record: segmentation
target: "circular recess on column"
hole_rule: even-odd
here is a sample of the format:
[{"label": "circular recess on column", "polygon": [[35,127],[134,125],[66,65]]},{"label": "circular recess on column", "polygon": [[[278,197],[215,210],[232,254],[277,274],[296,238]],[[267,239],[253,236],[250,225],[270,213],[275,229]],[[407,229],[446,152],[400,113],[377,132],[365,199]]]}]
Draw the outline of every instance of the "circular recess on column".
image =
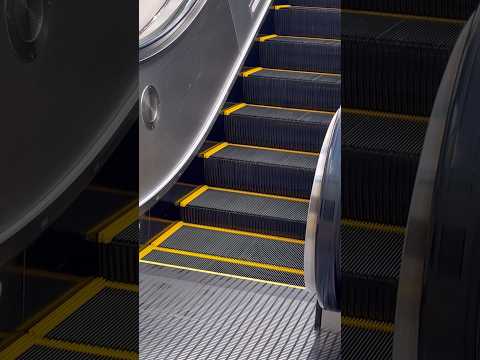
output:
[{"label": "circular recess on column", "polygon": [[147,128],[152,129],[154,128],[159,116],[159,96],[157,91],[153,85],[147,85],[142,92],[140,103],[141,111],[140,115],[142,120],[147,127]]}]

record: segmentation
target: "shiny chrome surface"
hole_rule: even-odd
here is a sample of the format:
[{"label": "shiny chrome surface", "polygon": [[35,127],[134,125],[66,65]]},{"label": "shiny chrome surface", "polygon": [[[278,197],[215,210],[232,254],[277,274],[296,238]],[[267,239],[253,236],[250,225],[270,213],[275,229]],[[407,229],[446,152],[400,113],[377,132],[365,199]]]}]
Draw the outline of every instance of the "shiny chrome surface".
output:
[{"label": "shiny chrome surface", "polygon": [[317,299],[321,307],[326,310],[340,311],[339,287],[341,274],[340,269],[340,230],[341,208],[341,109],[339,109],[331,121],[322,146],[314,179],[308,212],[304,256],[305,287],[317,294]]},{"label": "shiny chrome surface", "polygon": [[[0,74],[2,121],[0,127],[0,163],[2,167],[0,179],[0,260],[19,243],[27,241],[46,228],[74,197],[86,181],[92,178],[104,159],[101,154],[124,129],[126,116],[138,100],[137,65],[138,40],[135,22],[128,22],[137,5],[127,2],[103,1],[69,2],[0,0],[0,7],[17,13],[18,17],[23,20],[34,19],[35,31],[23,33],[24,43],[12,43],[12,33],[21,31],[9,23],[8,12],[0,12]],[[26,7],[22,10],[21,6],[33,6],[34,11],[28,15]],[[114,63],[98,59],[115,59]],[[25,59],[25,54],[31,54],[33,58]],[[26,45],[19,51],[17,44]],[[77,191],[68,192],[73,185]],[[112,8],[116,9],[112,19]]]},{"label": "shiny chrome surface", "polygon": [[187,29],[172,45],[159,52],[162,47],[155,43],[140,49],[140,89],[150,84],[157,89],[160,101],[159,119],[154,129],[149,130],[142,123],[140,127],[140,169],[139,173],[140,195],[139,201],[141,208],[145,210],[154,203],[183,172],[203,143],[237,77],[245,58],[270,5],[271,0],[240,0],[218,1],[208,0]]},{"label": "shiny chrome surface", "polygon": [[[435,216],[440,208],[445,209],[445,204],[441,205],[438,190],[442,163],[445,158],[446,144],[457,136],[462,123],[466,123],[466,105],[469,101],[471,106],[475,104],[477,117],[479,109],[478,104],[478,83],[474,88],[474,82],[469,72],[476,66],[477,71],[480,66],[477,47],[477,55],[470,53],[470,61],[476,58],[476,65],[465,66],[472,33],[472,20],[470,20],[460,36],[449,62],[436,98],[422,152],[410,208],[398,291],[394,341],[394,360],[413,360],[440,357],[426,357],[422,352],[422,332],[426,325],[438,328],[434,331],[437,340],[435,346],[439,349],[444,345],[439,343],[439,324],[423,324],[422,319],[423,307],[426,301],[425,294],[425,287],[432,274],[428,271],[433,266],[432,259],[434,252],[434,239],[438,234],[438,220]],[[445,306],[443,311],[457,318],[463,316],[456,312],[464,310]],[[460,159],[473,148],[467,150],[457,146],[458,153],[450,158],[453,161]],[[456,170],[452,165],[443,175],[453,175]],[[444,277],[443,287],[451,285],[451,279]],[[446,341],[451,342],[453,328],[449,327],[446,331],[451,334]],[[461,208],[455,207],[450,209],[461,216]],[[445,358],[462,358],[444,353]],[[448,300],[444,298],[442,303],[447,304]],[[445,317],[437,313],[438,319]],[[466,202],[456,204],[465,206]],[[454,297],[451,291],[449,296]],[[479,17],[477,16],[477,28]],[[459,345],[464,347],[466,343]],[[462,198],[457,194],[458,199]]]},{"label": "shiny chrome surface", "polygon": [[140,119],[149,129],[153,129],[155,127],[155,123],[158,121],[159,105],[160,107],[158,93],[154,86],[148,85],[143,89],[140,99]]}]

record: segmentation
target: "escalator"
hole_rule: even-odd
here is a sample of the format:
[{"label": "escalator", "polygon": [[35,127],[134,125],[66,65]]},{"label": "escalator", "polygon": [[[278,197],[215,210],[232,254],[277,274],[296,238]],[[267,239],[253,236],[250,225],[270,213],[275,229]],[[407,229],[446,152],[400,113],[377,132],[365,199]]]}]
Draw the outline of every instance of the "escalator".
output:
[{"label": "escalator", "polygon": [[[314,330],[316,305],[314,295],[304,289],[304,240],[312,185],[322,144],[332,119],[340,104],[340,11],[331,4],[329,8],[314,6],[295,6],[293,1],[274,5],[270,10],[231,92],[206,141],[182,177],[146,214],[140,225],[149,240],[140,252],[140,353],[142,359],[272,358],[279,359],[340,359],[340,341],[339,324],[328,318],[320,330]],[[155,225],[163,221],[172,222],[162,231]]]},{"label": "escalator", "polygon": [[[409,214],[422,207],[420,197],[410,210],[410,204],[425,137],[436,95],[452,51],[466,21],[476,6],[474,1],[452,2],[427,2],[345,1],[342,16],[342,74],[343,78],[342,171],[342,351],[344,359],[392,359],[394,355],[394,338],[401,334],[403,342],[396,340],[395,359],[415,359],[421,345],[409,343],[409,353],[405,352],[407,339],[421,324],[407,320],[412,302],[403,304],[403,311],[398,313],[397,304],[399,286],[411,295],[412,282],[404,279],[399,283],[402,266]],[[408,259],[410,264],[422,264],[423,258]],[[421,358],[438,358],[431,350]],[[414,301],[421,301],[421,295],[416,292]],[[414,234],[412,226],[409,222],[409,233]],[[430,327],[436,322],[430,317]]]}]

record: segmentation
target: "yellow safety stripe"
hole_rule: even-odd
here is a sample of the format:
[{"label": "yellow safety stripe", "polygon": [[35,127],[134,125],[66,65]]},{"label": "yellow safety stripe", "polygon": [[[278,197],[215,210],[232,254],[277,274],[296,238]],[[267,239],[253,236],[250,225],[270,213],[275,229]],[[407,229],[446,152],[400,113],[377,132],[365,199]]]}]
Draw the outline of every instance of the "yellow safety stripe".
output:
[{"label": "yellow safety stripe", "polygon": [[224,188],[207,186],[208,190],[213,190],[225,192],[242,194],[260,197],[282,200],[305,203],[309,203],[308,199],[290,197],[270,194],[245,191],[233,189]]},{"label": "yellow safety stripe", "polygon": [[328,41],[337,42],[341,43],[341,39],[335,38],[327,38],[315,37],[297,36],[284,35],[280,35],[279,37],[284,38],[301,39],[312,40],[316,40],[323,41],[321,40]]},{"label": "yellow safety stripe", "polygon": [[247,106],[247,104],[245,103],[241,103],[234,105],[224,110],[223,111],[223,115],[228,116],[237,111]]},{"label": "yellow safety stripe", "polygon": [[275,10],[279,10],[289,8],[292,6],[290,5],[274,5],[273,8]]},{"label": "yellow safety stripe", "polygon": [[402,234],[405,234],[405,228],[397,226],[383,224],[366,222],[347,219],[343,219],[345,220],[342,220],[342,224],[348,226],[366,228],[364,229],[373,230],[387,232]]},{"label": "yellow safety stripe", "polygon": [[458,24],[462,25],[466,23],[466,20],[457,19],[453,19],[437,17],[421,16],[416,15],[402,14],[383,12],[379,12],[360,10],[353,10],[341,9],[342,13],[346,13],[362,15],[370,15],[377,16],[392,17],[405,20],[415,20],[435,22],[449,23],[454,24]]},{"label": "yellow safety stripe", "polygon": [[35,337],[30,334],[26,334],[18,339],[5,349],[2,351],[0,351],[0,359],[5,360],[15,360],[19,357],[34,345]]},{"label": "yellow safety stripe", "polygon": [[185,226],[183,222],[180,221],[173,224],[155,237],[153,241],[151,241],[150,245],[146,246],[143,250],[140,251],[139,255],[139,259],[141,259],[147,255],[154,249],[161,245],[161,243],[182,227]]},{"label": "yellow safety stripe", "polygon": [[283,283],[270,281],[259,279],[223,273],[206,270],[187,267],[164,263],[145,260],[140,260],[140,262],[146,264],[159,266],[172,268],[176,269],[185,270],[203,273],[211,275],[223,276],[226,277],[243,280],[253,281],[261,283],[292,288],[301,289],[305,289],[305,287],[299,286]]},{"label": "yellow safety stripe", "polygon": [[139,211],[137,206],[134,206],[128,211],[119,217],[104,228],[99,232],[98,237],[98,242],[106,244],[112,242],[113,238],[138,219]]},{"label": "yellow safety stripe", "polygon": [[139,286],[135,284],[128,283],[114,282],[110,281],[106,281],[105,286],[105,287],[113,289],[130,291],[133,292],[139,292]]},{"label": "yellow safety stripe", "polygon": [[254,67],[256,68],[252,68],[240,73],[240,76],[245,78],[253,74],[262,70],[264,69],[261,67]]},{"label": "yellow safety stripe", "polygon": [[350,113],[355,114],[359,114],[369,116],[383,117],[393,119],[397,119],[418,122],[429,122],[429,118],[427,117],[412,115],[401,114],[395,113],[390,113],[374,111],[358,109],[346,108],[342,108],[342,112]]},{"label": "yellow safety stripe", "polygon": [[247,148],[263,150],[279,152],[297,154],[313,156],[319,156],[319,153],[293,150],[283,149],[277,148],[263,147],[250,145],[238,144],[228,144],[227,142],[227,146]]},{"label": "yellow safety stripe", "polygon": [[[149,246],[150,246],[153,241],[157,239],[158,236],[160,236],[167,231],[172,227],[176,225],[178,223],[175,221],[168,221],[169,224],[168,226],[158,233],[154,234],[155,235],[146,242],[146,243],[141,245],[139,249],[140,252],[144,250]],[[168,222],[167,221],[163,221],[166,222]]]},{"label": "yellow safety stripe", "polygon": [[233,264],[270,270],[288,273],[294,274],[302,276],[305,274],[303,270],[286,267],[277,265],[267,264],[251,261],[230,258],[207,254],[193,252],[168,248],[160,247],[153,250],[167,253],[174,254],[193,257],[210,260]]},{"label": "yellow safety stripe", "polygon": [[294,108],[277,106],[272,106],[252,104],[248,104],[249,107],[254,107],[267,108],[274,109],[287,110],[303,112],[310,113],[308,112],[315,113],[320,113],[334,116],[335,112],[318,110]]},{"label": "yellow safety stripe", "polygon": [[202,194],[208,190],[208,186],[204,185],[203,186],[199,186],[178,200],[177,203],[180,207],[185,207],[190,203],[197,198]]},{"label": "yellow safety stripe", "polygon": [[264,42],[277,37],[279,36],[276,34],[270,34],[272,35],[267,35],[261,36],[257,38],[257,41],[262,42]]},{"label": "yellow safety stripe", "polygon": [[278,72],[287,72],[300,73],[318,75],[326,76],[339,77],[340,79],[341,75],[342,74],[334,73],[314,72],[310,71],[306,71],[292,70],[287,69],[267,68],[263,68],[261,69],[266,70]]},{"label": "yellow safety stripe", "polygon": [[219,143],[215,145],[200,153],[199,156],[203,158],[207,159],[212,156],[216,153],[229,145],[227,142],[222,142],[224,143]]},{"label": "yellow safety stripe", "polygon": [[341,325],[343,326],[359,328],[370,330],[385,332],[390,333],[394,331],[394,325],[390,323],[381,322],[377,321],[362,319],[346,317],[342,316],[341,321]]}]

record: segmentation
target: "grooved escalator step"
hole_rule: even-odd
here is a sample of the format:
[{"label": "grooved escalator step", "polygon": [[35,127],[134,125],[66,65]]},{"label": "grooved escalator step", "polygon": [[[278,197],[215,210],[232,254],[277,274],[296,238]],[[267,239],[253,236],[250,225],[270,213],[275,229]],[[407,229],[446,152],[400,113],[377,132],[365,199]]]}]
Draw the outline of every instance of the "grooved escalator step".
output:
[{"label": "grooved escalator step", "polygon": [[254,104],[280,106],[315,110],[336,111],[340,105],[341,89],[341,77],[337,74],[330,74],[257,68],[247,70],[242,73],[243,95],[246,102]]},{"label": "grooved escalator step", "polygon": [[238,110],[231,112],[227,109],[222,117],[224,131],[226,140],[233,143],[295,150],[311,152],[320,152],[323,140],[334,113],[296,110],[285,108],[258,106],[254,105],[240,104]]},{"label": "grooved escalator step", "polygon": [[268,68],[273,68],[328,73],[339,73],[341,69],[341,44],[340,40],[313,38],[268,35],[259,38],[257,44],[259,51],[259,65]]},{"label": "grooved escalator step", "polygon": [[395,314],[396,297],[403,246],[404,230],[400,228],[382,225],[356,222],[344,220],[341,229],[341,239],[342,257],[341,261],[342,275],[342,314],[348,316],[393,322]]},{"label": "grooved escalator step", "polygon": [[240,230],[300,239],[304,239],[305,235],[306,220],[308,211],[308,200],[304,199],[290,198],[218,188],[200,186],[197,191],[192,193],[189,199],[179,202],[182,209],[182,220],[186,222]]},{"label": "grooved escalator step", "polygon": [[56,360],[60,359],[77,360],[110,360],[113,358],[111,356],[107,356],[97,355],[89,353],[65,349],[50,346],[33,344],[32,346],[27,349],[24,353],[17,357],[17,360]]},{"label": "grooved escalator step", "polygon": [[228,144],[209,156],[204,156],[204,168],[206,185],[229,188],[249,191],[310,199],[311,189],[318,159],[318,154],[312,153],[256,147],[234,144]]},{"label": "grooved escalator step", "polygon": [[342,213],[344,217],[367,221],[401,225],[406,223],[418,164],[428,123],[427,119],[407,117],[401,115],[380,113],[371,113],[344,109],[342,123],[342,188]]},{"label": "grooved escalator step", "polygon": [[316,7],[325,7],[340,8],[341,6],[341,1],[339,0],[277,0],[274,2],[278,5],[286,4],[294,6]]},{"label": "grooved escalator step", "polygon": [[351,12],[347,11],[342,13],[342,79],[344,83],[342,95],[342,106],[350,108],[356,108],[414,115],[429,116],[432,108],[436,93],[455,42],[463,26],[462,22],[438,21],[429,19],[409,18],[375,13]]},{"label": "grooved escalator step", "polygon": [[273,12],[275,33],[282,35],[315,37],[330,38],[340,38],[340,16],[340,9],[330,8],[291,6],[286,7],[279,7]]},{"label": "grooved escalator step", "polygon": [[[459,0],[455,1],[447,0],[404,0],[400,1],[382,0],[342,0],[342,9],[349,9],[373,11],[392,13],[407,14],[418,16],[423,16],[458,19],[468,19],[478,5],[480,0]],[[315,0],[291,0],[289,3],[300,1],[315,2]]]},{"label": "grooved escalator step", "polygon": [[168,266],[215,273],[222,275],[240,277],[267,282],[273,282],[286,285],[303,286],[303,241],[292,239],[205,226],[179,222],[168,231],[159,236],[152,244],[140,253],[140,261],[161,266]]},{"label": "grooved escalator step", "polygon": [[342,313],[342,359],[347,360],[391,360],[393,356],[393,325],[391,324],[364,320],[360,319],[344,318]]}]

